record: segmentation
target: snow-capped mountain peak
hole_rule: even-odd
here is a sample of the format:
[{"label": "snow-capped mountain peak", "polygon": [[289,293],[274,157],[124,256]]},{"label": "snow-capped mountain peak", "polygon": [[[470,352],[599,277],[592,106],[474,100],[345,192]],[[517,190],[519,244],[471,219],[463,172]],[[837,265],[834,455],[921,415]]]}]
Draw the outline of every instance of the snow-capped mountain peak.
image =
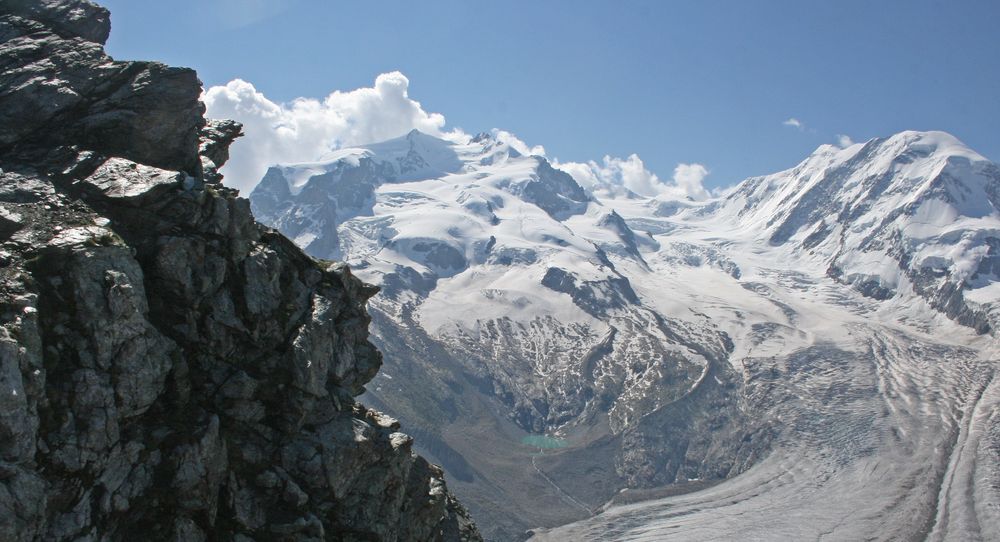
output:
[{"label": "snow-capped mountain peak", "polygon": [[[748,243],[765,243],[879,299],[915,292],[962,321],[985,331],[989,317],[972,304],[993,297],[991,275],[997,256],[991,240],[1000,237],[1000,169],[947,133],[909,131],[842,148],[825,144],[791,170],[746,180],[719,200],[703,203],[668,201],[610,192],[587,193],[569,174],[553,167],[544,157],[523,155],[495,133],[483,133],[464,141],[450,141],[416,131],[384,142],[334,151],[315,163],[274,166],[251,196],[256,212],[318,256],[346,259],[357,265],[387,272],[401,264],[436,280],[493,262],[546,262],[576,246],[580,261],[601,262],[597,250],[646,264],[644,252],[655,251],[663,244],[656,237],[692,221]],[[964,290],[970,302],[954,302]]]},{"label": "snow-capped mountain peak", "polygon": [[[790,170],[750,179],[711,201],[677,201],[612,190],[585,191],[576,180],[541,157],[518,152],[500,132],[453,142],[413,131],[390,141],[335,151],[316,163],[274,166],[250,196],[256,217],[284,232],[314,256],[346,260],[360,278],[383,288],[370,302],[375,342],[385,351],[388,374],[421,382],[420,386],[399,386],[388,376],[376,378],[369,399],[425,420],[420,424],[441,439],[441,458],[448,468],[466,468],[446,445],[442,422],[462,424],[456,405],[479,397],[503,430],[472,428],[504,453],[485,453],[473,442],[449,440],[465,454],[505,472],[492,458],[522,453],[518,443],[504,440],[509,432],[545,433],[569,440],[572,477],[585,476],[587,488],[634,486],[730,476],[750,467],[772,442],[794,445],[796,436],[782,437],[784,429],[840,419],[834,405],[848,397],[870,397],[877,385],[865,380],[876,363],[894,363],[905,376],[943,355],[971,360],[975,343],[1000,323],[1000,228],[998,167],[941,132],[907,132],[842,148],[825,145]],[[785,408],[815,394],[824,397],[815,413]],[[492,478],[489,487],[519,491],[522,471],[507,479]],[[906,416],[883,420],[885,427],[929,427]],[[889,361],[862,357],[890,348]],[[880,395],[864,406],[884,412]],[[914,346],[927,339],[949,343],[932,347]],[[920,433],[913,449],[929,450]],[[531,466],[546,459],[524,456]]]},{"label": "snow-capped mountain peak", "polygon": [[[694,353],[676,357],[674,369],[693,374],[712,356],[722,356],[730,338],[746,333],[745,324],[703,308],[692,317],[689,307],[702,306],[700,281],[717,281],[754,292],[775,273],[802,273],[847,285],[867,298],[900,304],[920,300],[953,319],[984,333],[997,325],[1000,264],[1000,176],[997,166],[942,132],[907,132],[842,148],[824,145],[791,170],[747,180],[721,198],[707,202],[663,201],[634,194],[588,193],[569,174],[552,166],[544,157],[521,155],[502,138],[486,133],[463,141],[449,141],[414,131],[400,138],[333,152],[317,163],[274,166],[250,197],[256,216],[280,229],[315,256],[347,260],[364,279],[384,287],[373,306],[400,326],[415,326],[473,359],[485,355],[476,343],[509,340],[494,335],[497,326],[524,325],[564,353],[540,356],[535,336],[482,360],[489,367],[515,356],[543,374],[561,374],[558,381],[508,389],[523,426],[537,429],[579,422],[594,404],[562,398],[552,386],[592,386],[610,401],[611,429],[621,431],[639,419],[629,413],[634,404],[666,400],[656,387],[630,389],[630,379],[676,380],[646,354],[623,374],[615,366],[634,354],[635,342]],[[601,381],[592,368],[580,368],[573,346],[609,336],[615,337],[601,371],[617,375]],[[705,351],[704,340],[717,346]]]},{"label": "snow-capped mountain peak", "polygon": [[[899,208],[913,203],[936,189],[949,191],[957,213],[968,216],[981,216],[997,211],[997,166],[969,148],[948,133],[906,131],[887,138],[878,138],[844,148],[824,144],[795,168],[767,176],[748,179],[727,197],[726,206],[735,211],[743,225],[770,227],[792,214],[828,214],[829,207],[819,207],[833,197],[841,204],[878,203],[881,208]],[[789,224],[775,234],[774,242],[785,242],[798,224]]]},{"label": "snow-capped mountain peak", "polygon": [[[743,235],[801,252],[825,267],[829,275],[877,298],[889,298],[900,292],[912,292],[925,297],[953,317],[984,331],[988,326],[986,313],[956,300],[965,292],[968,301],[997,298],[991,277],[996,264],[1000,231],[1000,168],[947,133],[909,131],[843,148],[824,146],[794,168],[776,174],[748,179],[719,203],[717,214],[743,230]],[[989,285],[989,291],[975,291]]]},{"label": "snow-capped mountain peak", "polygon": [[[571,176],[552,167],[544,157],[522,155],[505,140],[490,134],[483,134],[464,142],[448,141],[414,130],[403,136],[382,142],[330,152],[317,162],[272,166],[251,196],[255,211],[262,220],[274,224],[315,254],[330,258],[349,257],[341,251],[343,240],[337,228],[348,220],[392,211],[397,235],[406,235],[399,227],[403,219],[394,211],[405,208],[428,210],[427,203],[432,201],[440,211],[435,217],[436,223],[443,223],[446,216],[455,216],[456,223],[443,229],[464,234],[452,237],[462,240],[445,243],[463,255],[463,260],[475,259],[490,236],[481,239],[467,231],[469,220],[487,222],[478,231],[500,228],[501,209],[519,208],[518,222],[529,221],[540,211],[557,221],[585,212],[591,200]],[[412,218],[414,224],[428,225],[428,220]],[[397,239],[390,246],[399,249],[405,244]],[[423,248],[428,245],[425,239],[412,246]],[[458,257],[450,257],[453,263],[461,268]],[[497,232],[500,240],[506,235],[502,232]]]},{"label": "snow-capped mountain peak", "polygon": [[403,137],[361,147],[371,152],[375,160],[392,164],[397,172],[396,180],[416,180],[434,178],[460,171],[464,163],[456,151],[456,145],[452,142],[429,135],[414,129]]}]

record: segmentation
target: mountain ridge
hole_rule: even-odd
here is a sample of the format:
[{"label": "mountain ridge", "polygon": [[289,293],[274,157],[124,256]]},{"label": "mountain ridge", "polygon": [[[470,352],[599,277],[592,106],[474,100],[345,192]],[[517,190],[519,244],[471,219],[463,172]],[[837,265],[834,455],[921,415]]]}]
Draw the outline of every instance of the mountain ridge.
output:
[{"label": "mountain ridge", "polygon": [[[907,132],[842,149],[822,148],[794,168],[774,175],[750,179],[727,195],[725,204],[738,207],[737,199],[743,198],[746,204],[735,213],[735,220],[751,230],[767,232],[771,245],[783,245],[797,235],[803,249],[813,252],[827,252],[828,274],[875,297],[889,298],[897,288],[911,287],[945,313],[980,332],[989,332],[997,323],[989,309],[978,309],[965,300],[961,292],[995,267],[996,251],[992,246],[1000,240],[1000,167],[943,132]],[[877,253],[897,263],[900,272],[884,269],[878,273],[867,273],[865,268],[878,268],[871,259]],[[784,180],[789,184],[772,189],[767,184]],[[778,190],[766,205],[766,191]],[[986,255],[976,253],[976,247],[985,247]],[[854,259],[862,259],[860,268],[853,263]],[[963,250],[962,243],[975,246]]]},{"label": "mountain ridge", "polygon": [[[999,296],[991,295],[991,227],[978,227],[997,218],[996,211],[957,226],[959,244],[917,231],[894,237],[892,228],[919,213],[895,212],[896,223],[870,219],[883,211],[878,202],[905,209],[906,185],[948,181],[936,168],[950,156],[979,158],[943,134],[909,132],[843,149],[824,146],[794,169],[750,180],[706,202],[645,197],[599,186],[585,189],[570,176],[554,173],[546,159],[501,152],[496,160],[489,136],[449,143],[463,166],[441,177],[422,179],[379,178],[374,168],[363,165],[369,207],[322,230],[339,241],[336,255],[384,290],[371,301],[374,341],[387,351],[387,377],[375,378],[367,396],[431,436],[444,466],[464,473],[454,486],[493,539],[520,538],[524,527],[557,525],[582,516],[581,503],[595,511],[626,488],[655,492],[661,486],[693,487],[752,476],[793,446],[786,419],[806,420],[803,410],[783,410],[804,393],[830,395],[819,386],[854,386],[846,379],[863,365],[925,363],[931,352],[945,352],[971,371],[993,374],[986,356]],[[286,198],[280,206],[263,185],[249,197],[257,213],[289,233],[311,227],[306,198]],[[950,247],[947,261],[985,266],[976,284],[957,273],[922,276],[922,262]],[[446,403],[432,402],[397,386],[399,377],[444,394]],[[988,164],[960,178],[987,188],[996,184]],[[523,444],[542,435],[561,446],[539,455]],[[880,359],[874,353],[887,344],[914,357]],[[969,384],[942,376],[958,402]],[[833,420],[837,402],[832,400],[811,415]],[[872,391],[856,390],[867,413]],[[319,235],[304,245],[309,252],[323,248]],[[824,219],[846,217],[822,235]],[[547,494],[548,511],[541,512],[535,499]],[[484,412],[480,419],[463,419],[461,412]],[[851,160],[868,147],[872,159]],[[461,438],[462,433],[479,435],[480,443]],[[915,443],[916,454],[932,453]],[[945,328],[958,342],[938,334]]]}]

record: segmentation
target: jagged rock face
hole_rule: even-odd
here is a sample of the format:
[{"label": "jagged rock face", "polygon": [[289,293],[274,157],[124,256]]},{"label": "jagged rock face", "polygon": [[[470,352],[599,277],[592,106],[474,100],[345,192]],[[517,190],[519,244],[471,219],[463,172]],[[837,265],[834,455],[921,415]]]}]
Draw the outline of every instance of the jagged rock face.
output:
[{"label": "jagged rock face", "polygon": [[16,0],[4,2],[0,26],[0,38],[4,43],[0,65],[0,115],[5,121],[0,129],[0,149],[9,153],[40,146],[46,148],[54,144],[80,145],[91,150],[124,157],[146,164],[198,174],[200,169],[198,154],[199,132],[204,123],[200,83],[194,70],[170,67],[154,62],[115,62],[105,54],[101,45],[110,32],[110,21],[106,10],[88,3],[66,0],[58,1]]},{"label": "jagged rock face", "polygon": [[54,0],[42,2],[35,0],[4,0],[2,6],[9,13],[31,20],[44,19],[49,29],[61,36],[71,39],[76,37],[102,45],[106,43],[110,33],[110,14],[106,8],[90,3],[85,3],[72,0]]},{"label": "jagged rock face", "polygon": [[394,421],[354,401],[381,365],[381,355],[368,341],[366,301],[376,290],[353,277],[345,265],[309,259],[286,238],[255,223],[246,200],[219,184],[217,171],[241,127],[232,122],[204,122],[195,73],[151,63],[114,63],[99,47],[109,32],[107,12],[85,1],[3,2],[0,17],[0,110],[6,120],[0,136],[0,540],[452,540],[480,538],[463,509],[447,492],[440,469],[412,453],[412,441]]}]

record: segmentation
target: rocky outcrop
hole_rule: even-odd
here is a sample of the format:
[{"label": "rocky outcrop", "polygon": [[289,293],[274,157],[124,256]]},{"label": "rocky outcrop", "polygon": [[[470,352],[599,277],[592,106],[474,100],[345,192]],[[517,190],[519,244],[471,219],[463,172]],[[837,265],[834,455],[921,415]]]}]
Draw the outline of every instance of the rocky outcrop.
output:
[{"label": "rocky outcrop", "polygon": [[204,107],[199,101],[201,86],[193,69],[169,67],[155,62],[115,62],[104,53],[102,44],[111,29],[107,10],[81,1],[65,0],[8,0],[2,3],[4,16],[0,22],[0,39],[4,44],[0,61],[0,118],[6,119],[0,130],[0,150],[8,154],[57,145],[73,145],[159,167],[184,170],[193,175],[199,174],[199,134],[204,122]]},{"label": "rocky outcrop", "polygon": [[464,510],[447,492],[440,469],[412,453],[413,440],[399,431],[399,423],[354,401],[381,365],[381,356],[368,341],[366,301],[376,290],[353,277],[346,265],[310,259],[283,236],[254,222],[247,201],[217,181],[231,141],[240,134],[238,123],[204,121],[195,72],[152,63],[112,61],[101,49],[109,31],[108,12],[83,0],[36,0],[0,2],[0,196],[0,540],[477,540],[479,536]]}]

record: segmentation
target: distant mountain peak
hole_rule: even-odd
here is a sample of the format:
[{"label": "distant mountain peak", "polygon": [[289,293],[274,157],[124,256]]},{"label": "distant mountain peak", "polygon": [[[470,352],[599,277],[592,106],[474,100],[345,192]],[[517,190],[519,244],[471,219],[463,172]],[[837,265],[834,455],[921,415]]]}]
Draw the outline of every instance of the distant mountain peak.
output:
[{"label": "distant mountain peak", "polygon": [[495,136],[490,132],[483,131],[477,134],[471,139],[471,142],[478,143],[495,140]]},{"label": "distant mountain peak", "polygon": [[[490,413],[529,432],[565,436],[574,456],[563,473],[600,488],[624,479],[630,486],[721,478],[751,467],[771,443],[770,429],[750,435],[759,410],[743,410],[744,399],[767,400],[775,390],[801,395],[800,378],[817,379],[806,395],[829,394],[817,407],[837,409],[843,389],[875,390],[875,364],[865,356],[906,335],[986,342],[943,316],[983,333],[1000,323],[1000,217],[995,211],[997,165],[981,159],[952,137],[934,132],[908,132],[844,147],[823,146],[789,171],[748,179],[721,198],[705,202],[655,199],[624,191],[588,190],[540,156],[520,156],[501,132],[451,142],[418,133],[341,152],[341,160],[307,181],[298,195],[269,189],[269,178],[250,195],[254,212],[317,257],[347,260],[361,279],[383,287],[371,303],[374,335],[387,352],[388,374],[369,388],[372,397],[421,419],[438,438],[467,422],[481,429],[479,417],[454,416],[452,406],[481,395]],[[498,456],[506,466],[522,446],[502,435],[487,447],[458,439],[439,456],[447,468],[468,472],[464,464],[489,465]],[[899,349],[901,359],[939,368],[942,357],[973,354],[964,349]],[[558,473],[545,455],[528,461],[526,473]],[[523,494],[521,478],[504,476],[495,486]],[[449,153],[458,166],[433,170],[437,151]],[[401,165],[427,162],[422,175],[401,175]],[[495,508],[494,487],[482,507]],[[844,419],[837,413],[822,419],[836,425]],[[588,457],[599,461],[600,469],[586,469]],[[399,382],[418,382],[419,389],[409,390]],[[605,469],[612,453],[616,470]],[[300,167],[287,175],[311,174]],[[781,417],[775,427],[792,427]]]},{"label": "distant mountain peak", "polygon": [[[379,238],[366,241],[366,251],[392,248],[394,265],[409,257],[423,273],[451,275],[484,260],[519,261],[538,259],[525,252],[510,253],[505,246],[555,243],[572,245],[584,239],[609,252],[646,264],[645,254],[661,246],[651,235],[682,226],[688,214],[716,222],[719,228],[737,228],[772,247],[799,252],[824,264],[829,275],[874,296],[891,297],[908,284],[928,284],[915,278],[927,269],[949,276],[954,284],[987,276],[977,266],[992,269],[985,247],[1000,229],[1000,168],[945,132],[909,131],[844,147],[823,145],[791,170],[746,180],[721,199],[700,206],[612,192],[590,193],[542,156],[523,156],[494,131],[458,143],[413,130],[402,137],[332,152],[324,163],[287,165],[270,174],[251,197],[257,213],[324,258],[346,257],[340,238],[356,243],[364,236],[342,233],[343,224],[387,212],[393,227],[379,223]],[[979,329],[986,329],[982,316],[960,316]],[[874,267],[869,263],[876,253],[894,264]],[[441,261],[462,262],[461,266],[437,266],[419,262]],[[524,223],[520,233],[512,237],[510,223]],[[287,193],[275,184],[280,176],[290,188]],[[547,215],[544,226],[533,216],[539,211]],[[513,209],[531,209],[531,213],[510,215]],[[941,298],[940,306],[960,306]],[[300,195],[311,183],[316,192]],[[530,230],[547,232],[535,239]],[[409,248],[425,252],[403,255]],[[441,239],[440,247],[427,240]],[[410,221],[416,229],[406,234]],[[501,257],[486,252],[500,250]]]}]

